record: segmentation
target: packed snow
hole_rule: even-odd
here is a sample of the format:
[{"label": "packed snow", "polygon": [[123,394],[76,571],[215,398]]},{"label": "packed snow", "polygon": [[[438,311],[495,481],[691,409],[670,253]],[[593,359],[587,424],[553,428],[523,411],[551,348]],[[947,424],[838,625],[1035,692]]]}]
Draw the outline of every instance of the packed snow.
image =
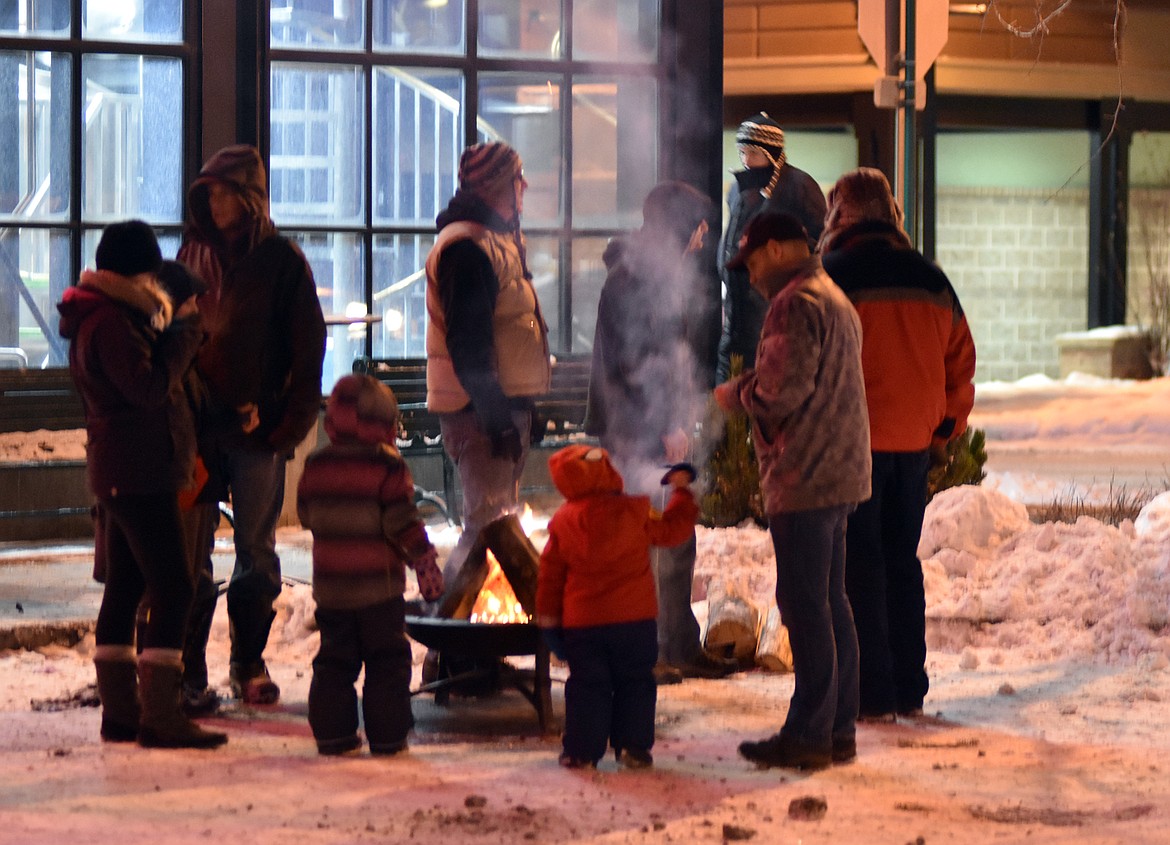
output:
[{"label": "packed snow", "polygon": [[[1013,384],[979,385],[972,425],[988,432],[989,476],[983,485],[944,490],[929,506],[920,549],[926,578],[931,687],[924,719],[860,726],[858,761],[813,774],[756,769],[735,756],[736,743],[770,734],[781,726],[793,676],[753,671],[719,681],[691,681],[660,689],[654,769],[624,772],[607,760],[595,774],[559,770],[556,736],[541,736],[531,706],[514,692],[438,706],[427,694],[415,699],[416,726],[409,753],[390,759],[317,757],[304,717],[315,642],[310,587],[291,583],[282,594],[267,656],[284,694],[282,705],[270,709],[231,707],[210,723],[231,735],[219,751],[151,751],[97,741],[97,709],[32,710],[30,700],[64,699],[92,681],[92,636],[74,647],[0,653],[0,777],[0,841],[11,842],[205,841],[238,837],[254,843],[445,842],[619,842],[906,843],[910,842],[1159,843],[1170,841],[1170,706],[1170,483],[1170,379],[1131,382],[1075,377],[1059,381],[1035,377]],[[765,610],[773,603],[774,556],[767,532],[747,526],[700,530],[694,608],[703,623],[710,595],[736,591]],[[1148,504],[1116,526],[1086,515],[1071,523],[1033,523],[1028,510],[1057,500],[1099,506],[1119,491]],[[213,681],[226,686],[227,624],[222,601],[209,652]],[[304,531],[282,530],[279,543],[286,563],[304,562],[311,540]],[[443,553],[455,544],[456,530],[434,524],[431,535]],[[29,449],[63,451],[42,431]],[[216,567],[230,567],[230,546],[218,550]],[[416,686],[423,651],[416,646]],[[562,688],[553,683],[558,714]]]}]

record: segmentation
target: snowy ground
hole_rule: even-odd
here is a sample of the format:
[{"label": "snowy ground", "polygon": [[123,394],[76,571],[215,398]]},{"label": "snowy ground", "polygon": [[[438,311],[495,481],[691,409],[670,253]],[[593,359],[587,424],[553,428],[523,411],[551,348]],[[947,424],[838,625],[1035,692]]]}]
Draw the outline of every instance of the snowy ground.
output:
[{"label": "snowy ground", "polygon": [[[71,649],[0,653],[0,842],[201,842],[237,838],[253,843],[450,842],[617,842],[907,843],[911,842],[1158,843],[1170,842],[1170,496],[1157,498],[1135,522],[1112,528],[1087,517],[1074,525],[1030,524],[1023,506],[1069,495],[1096,500],[1108,495],[1109,484],[1165,490],[1165,456],[1170,439],[1170,382],[1032,381],[980,387],[975,423],[989,432],[990,477],[984,487],[949,491],[932,503],[921,550],[927,578],[932,680],[927,719],[859,728],[859,760],[812,775],[758,770],[735,757],[736,743],[772,733],[783,720],[793,676],[751,672],[721,681],[693,681],[660,690],[654,770],[625,773],[607,761],[596,774],[564,771],[556,766],[557,739],[540,736],[532,708],[516,693],[438,707],[425,695],[415,700],[416,731],[408,754],[392,759],[317,757],[304,716],[310,664],[316,645],[307,586],[286,587],[267,657],[285,699],[275,710],[232,709],[211,722],[231,734],[228,746],[216,751],[152,751],[98,742],[96,708],[33,711],[29,700],[64,697],[92,680],[89,640]],[[767,606],[775,577],[770,542],[755,528],[699,530],[698,595],[732,588]],[[226,683],[226,622],[221,609],[212,636],[212,680]],[[307,553],[304,532],[282,531],[281,550],[289,560]],[[454,533],[435,531],[437,544],[449,548]]]}]

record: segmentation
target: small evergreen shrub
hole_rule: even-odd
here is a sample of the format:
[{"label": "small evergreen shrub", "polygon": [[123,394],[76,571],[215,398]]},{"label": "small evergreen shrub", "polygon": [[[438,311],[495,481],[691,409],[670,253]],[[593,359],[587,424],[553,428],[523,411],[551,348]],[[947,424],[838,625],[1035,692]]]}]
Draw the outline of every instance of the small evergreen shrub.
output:
[{"label": "small evergreen shrub", "polygon": [[[746,414],[739,413],[725,416],[723,434],[711,454],[705,468],[705,492],[701,499],[701,523],[710,527],[724,527],[737,525],[749,518],[762,525],[766,523],[760,486],[758,465],[752,442],[750,420]],[[734,378],[743,372],[742,356],[731,357],[730,377]],[[715,407],[709,409],[708,419],[716,419],[724,413]]]},{"label": "small evergreen shrub", "polygon": [[947,443],[947,462],[938,466],[932,467],[928,475],[928,501],[941,491],[949,488],[967,484],[978,485],[986,478],[983,468],[987,460],[985,445],[985,432],[980,429],[967,428],[962,435]]}]

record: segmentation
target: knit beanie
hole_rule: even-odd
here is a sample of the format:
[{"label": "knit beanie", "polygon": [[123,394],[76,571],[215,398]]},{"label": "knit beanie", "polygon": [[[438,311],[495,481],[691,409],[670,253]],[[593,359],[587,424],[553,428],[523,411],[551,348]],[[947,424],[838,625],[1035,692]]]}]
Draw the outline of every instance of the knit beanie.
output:
[{"label": "knit beanie", "polygon": [[398,404],[391,389],[368,374],[350,374],[338,380],[327,402],[324,423],[326,432],[332,442],[358,442],[370,444],[393,444],[398,432]]},{"label": "knit beanie", "polygon": [[764,152],[774,164],[783,153],[785,142],[783,132],[778,123],[763,111],[741,122],[736,134],[736,141],[737,145],[757,148]]},{"label": "knit beanie", "polygon": [[460,189],[482,198],[492,197],[508,189],[516,178],[521,174],[522,166],[519,154],[508,144],[499,141],[474,145],[464,150],[460,159],[458,176]]},{"label": "knit beanie", "polygon": [[183,263],[172,260],[164,260],[157,272],[159,283],[168,294],[176,307],[187,301],[192,296],[200,296],[208,290],[206,284]]},{"label": "knit beanie", "polygon": [[125,276],[133,276],[143,273],[155,273],[162,263],[162,255],[154,231],[150,225],[138,219],[109,224],[103,231],[96,250],[95,258],[96,268]]}]

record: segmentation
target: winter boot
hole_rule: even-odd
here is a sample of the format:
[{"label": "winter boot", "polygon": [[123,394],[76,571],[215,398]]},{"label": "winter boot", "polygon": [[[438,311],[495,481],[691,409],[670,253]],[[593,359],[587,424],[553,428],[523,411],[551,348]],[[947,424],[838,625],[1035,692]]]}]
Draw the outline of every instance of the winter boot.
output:
[{"label": "winter boot", "polygon": [[94,660],[98,691],[102,707],[100,735],[103,741],[114,742],[133,742],[137,739],[141,711],[139,701],[136,657],[133,645],[98,645],[95,650]]},{"label": "winter boot", "polygon": [[206,731],[187,717],[181,710],[181,681],[182,671],[181,652],[177,649],[147,648],[140,655],[139,671],[142,705],[142,716],[137,742],[144,747],[177,748],[213,748],[225,744],[228,735],[218,732]]}]

